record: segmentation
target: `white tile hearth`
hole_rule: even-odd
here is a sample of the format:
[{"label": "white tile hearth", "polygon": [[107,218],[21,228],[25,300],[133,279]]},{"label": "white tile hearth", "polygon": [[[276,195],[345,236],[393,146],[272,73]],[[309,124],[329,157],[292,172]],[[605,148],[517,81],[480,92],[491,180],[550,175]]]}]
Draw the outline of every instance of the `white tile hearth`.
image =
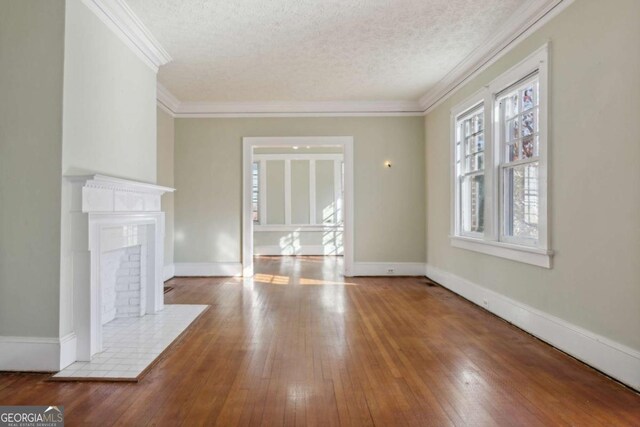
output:
[{"label": "white tile hearth", "polygon": [[112,379],[135,381],[175,339],[179,337],[196,318],[206,309],[209,305],[186,305],[173,304],[165,305],[163,310],[155,314],[150,314],[140,317],[131,317],[117,318],[103,326],[103,345],[104,351],[95,355],[90,362],[75,362],[53,376],[52,380],[108,380]]}]

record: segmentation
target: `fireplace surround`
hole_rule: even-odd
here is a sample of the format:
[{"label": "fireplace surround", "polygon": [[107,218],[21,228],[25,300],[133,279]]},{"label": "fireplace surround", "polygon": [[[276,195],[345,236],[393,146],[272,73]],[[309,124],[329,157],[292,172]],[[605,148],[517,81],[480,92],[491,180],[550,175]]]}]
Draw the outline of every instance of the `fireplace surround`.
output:
[{"label": "fireplace surround", "polygon": [[60,367],[64,367],[76,361],[90,361],[93,356],[102,351],[102,326],[113,318],[125,316],[141,316],[155,313],[163,309],[164,303],[162,272],[163,266],[164,214],[161,210],[161,196],[166,192],[173,192],[172,188],[96,174],[66,177],[63,187],[61,285],[60,318],[61,330],[71,337],[66,347],[61,348]]}]

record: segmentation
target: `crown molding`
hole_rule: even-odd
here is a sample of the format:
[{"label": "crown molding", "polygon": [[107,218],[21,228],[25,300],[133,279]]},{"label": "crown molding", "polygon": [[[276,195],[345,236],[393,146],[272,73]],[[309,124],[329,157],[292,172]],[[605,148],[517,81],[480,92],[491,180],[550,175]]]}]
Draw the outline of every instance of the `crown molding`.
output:
[{"label": "crown molding", "polygon": [[575,0],[528,0],[503,24],[500,31],[496,33],[479,48],[475,50],[462,61],[430,90],[418,100],[425,115],[431,111],[450,96],[465,83],[487,68],[515,47],[528,36],[545,24],[571,4]]},{"label": "crown molding", "polygon": [[139,19],[130,8],[124,0],[81,0],[85,5],[103,22],[138,56],[155,72],[158,72],[158,67],[172,61],[171,57]]},{"label": "crown molding", "polygon": [[178,109],[180,105],[180,101],[164,86],[159,82],[157,82],[157,102],[158,106],[173,117],[175,117],[175,113]]},{"label": "crown molding", "polygon": [[401,115],[422,115],[420,104],[414,101],[318,101],[316,102],[222,102],[202,103],[190,102],[180,103],[178,107],[174,112],[176,117],[307,117],[330,116],[378,116]]},{"label": "crown molding", "polygon": [[158,105],[166,112],[177,118],[228,118],[251,117],[322,117],[345,116],[419,116],[423,114],[417,101],[330,101],[306,102],[182,102],[160,83],[158,83],[157,96]]}]

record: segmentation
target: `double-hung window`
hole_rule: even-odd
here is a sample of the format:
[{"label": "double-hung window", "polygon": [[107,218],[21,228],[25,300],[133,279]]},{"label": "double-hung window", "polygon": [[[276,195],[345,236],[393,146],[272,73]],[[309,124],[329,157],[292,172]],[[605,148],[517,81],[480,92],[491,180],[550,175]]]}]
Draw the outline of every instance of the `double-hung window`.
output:
[{"label": "double-hung window", "polygon": [[457,117],[455,125],[456,184],[457,188],[456,194],[458,209],[458,230],[461,235],[472,236],[481,236],[484,230],[485,172],[484,168],[485,162],[485,146],[484,109],[483,105],[479,104]]},{"label": "double-hung window", "polygon": [[538,178],[540,156],[539,149],[539,87],[538,72],[499,94],[497,100],[498,131],[497,135],[500,146],[500,180],[501,184],[500,211],[502,220],[500,233],[502,241],[529,246],[536,246],[539,235],[538,223],[539,215],[538,210],[540,194]]},{"label": "double-hung window", "polygon": [[552,252],[549,247],[547,196],[547,76],[548,48],[547,44],[529,57],[497,78],[487,86],[452,110],[452,242],[454,246],[550,268]]}]

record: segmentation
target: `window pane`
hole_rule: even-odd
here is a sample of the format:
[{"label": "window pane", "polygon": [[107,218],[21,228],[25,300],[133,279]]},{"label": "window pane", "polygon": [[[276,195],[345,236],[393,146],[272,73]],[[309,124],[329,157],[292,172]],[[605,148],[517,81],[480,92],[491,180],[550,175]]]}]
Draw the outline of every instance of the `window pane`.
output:
[{"label": "window pane", "polygon": [[534,156],[537,155],[537,147],[535,143],[537,139],[538,138],[533,136],[529,136],[524,138],[522,142],[523,152],[523,158],[529,158]]},{"label": "window pane", "polygon": [[535,89],[537,86],[537,82],[522,90],[523,108],[524,112],[525,111],[532,108],[536,105]]},{"label": "window pane", "polygon": [[504,234],[508,236],[537,239],[538,237],[538,206],[539,202],[538,181],[538,162],[535,162],[504,169],[504,201],[505,215]]},{"label": "window pane", "polygon": [[484,226],[484,174],[464,177],[462,181],[461,202],[461,228],[462,232],[483,232]]},{"label": "window pane", "polygon": [[471,152],[475,153],[484,151],[484,137],[483,133],[481,133],[471,138]]},{"label": "window pane", "polygon": [[484,153],[480,153],[474,154],[466,157],[466,162],[465,169],[466,173],[479,171],[483,169],[484,165]]},{"label": "window pane", "polygon": [[507,142],[512,141],[519,138],[519,123],[520,117],[516,117],[511,119],[506,122],[505,130],[506,140]]},{"label": "window pane", "polygon": [[473,132],[476,133],[482,130],[483,130],[483,116],[482,112],[478,114],[477,114],[472,118],[473,126]]},{"label": "window pane", "polygon": [[464,121],[463,129],[464,131],[464,135],[465,137],[470,135],[472,132],[471,124],[471,120],[469,119],[468,119]]},{"label": "window pane", "polygon": [[511,144],[509,144],[505,147],[506,149],[505,157],[507,162],[511,162],[514,161],[519,160],[520,156],[519,155],[519,147],[520,145],[518,141],[516,141]]},{"label": "window pane", "polygon": [[505,98],[504,103],[505,101],[505,117],[508,118],[512,117],[518,114],[518,97],[517,93],[513,93],[515,94],[509,96]]},{"label": "window pane", "polygon": [[536,120],[535,121],[536,115],[534,111],[526,112],[522,117],[522,135],[525,136],[531,135],[537,131]]}]

